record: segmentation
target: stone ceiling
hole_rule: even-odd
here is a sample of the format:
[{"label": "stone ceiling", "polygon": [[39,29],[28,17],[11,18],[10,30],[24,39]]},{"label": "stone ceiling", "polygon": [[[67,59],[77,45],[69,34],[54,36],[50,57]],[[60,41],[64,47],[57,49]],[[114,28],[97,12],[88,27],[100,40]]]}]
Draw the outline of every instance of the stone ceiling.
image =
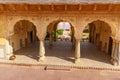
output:
[{"label": "stone ceiling", "polygon": [[0,3],[17,3],[17,4],[21,3],[34,4],[87,4],[100,3],[113,3],[111,4],[116,3],[114,4],[119,3],[120,3],[120,0],[0,0]]},{"label": "stone ceiling", "polygon": [[88,12],[99,12],[97,11],[106,12],[120,12],[120,0],[0,0],[0,12],[12,12],[10,11],[17,12],[15,11],[19,12],[20,11],[22,12],[25,11],[23,12],[27,11],[25,12],[29,11],[34,12],[49,11],[70,11],[85,12],[83,11]]},{"label": "stone ceiling", "polygon": [[44,4],[0,4],[0,11],[11,11],[9,12],[14,11],[23,11],[21,12],[25,11],[23,12],[28,11],[36,12],[47,11],[81,11],[79,12],[84,11],[99,11],[106,12],[104,11],[113,12],[120,12],[120,4],[70,4],[72,5],[68,4],[56,4],[52,5],[54,4],[48,4],[50,5],[46,4],[42,5]]}]

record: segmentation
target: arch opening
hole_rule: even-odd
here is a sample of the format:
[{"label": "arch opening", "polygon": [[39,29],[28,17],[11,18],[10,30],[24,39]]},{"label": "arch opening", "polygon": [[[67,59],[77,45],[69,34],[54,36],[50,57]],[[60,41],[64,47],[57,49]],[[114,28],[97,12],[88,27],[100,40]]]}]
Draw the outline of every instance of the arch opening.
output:
[{"label": "arch opening", "polygon": [[[45,42],[46,50],[46,54],[47,58],[54,57],[54,56],[61,59],[66,60],[73,62],[75,60],[71,57],[74,57],[73,49],[71,48],[73,48],[74,36],[74,28],[71,23],[67,22],[69,21],[61,20],[57,20],[52,22],[47,26],[47,33]],[[57,50],[57,54],[56,52]],[[65,56],[66,55],[68,56]]]},{"label": "arch opening", "polygon": [[21,55],[21,59],[26,60],[28,58],[38,59],[39,48],[37,35],[36,34],[37,32],[36,27],[33,23],[28,20],[21,20],[17,22],[16,23],[14,26],[14,34],[10,37],[9,42],[13,49],[13,53],[16,57],[16,59],[17,61],[19,57],[20,58]]},{"label": "arch opening", "polygon": [[82,50],[81,56],[82,58],[86,58],[93,59],[93,60],[101,62],[110,64],[111,56],[112,52],[113,40],[112,36],[113,38],[112,32],[113,34],[111,27],[108,23],[105,22],[100,20],[95,20],[97,21],[94,21],[90,23],[86,26],[85,27],[82,34],[81,45],[81,52]]}]

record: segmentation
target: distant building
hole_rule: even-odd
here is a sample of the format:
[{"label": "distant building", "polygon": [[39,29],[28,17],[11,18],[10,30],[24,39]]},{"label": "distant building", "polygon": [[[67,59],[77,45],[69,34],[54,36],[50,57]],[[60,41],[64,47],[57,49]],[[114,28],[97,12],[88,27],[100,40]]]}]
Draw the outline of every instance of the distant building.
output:
[{"label": "distant building", "polygon": [[59,29],[63,30],[63,34],[62,35],[58,35],[58,39],[59,38],[62,40],[71,40],[71,34],[70,36],[71,32],[71,27],[69,23],[67,22],[60,22],[58,25],[58,29]]}]

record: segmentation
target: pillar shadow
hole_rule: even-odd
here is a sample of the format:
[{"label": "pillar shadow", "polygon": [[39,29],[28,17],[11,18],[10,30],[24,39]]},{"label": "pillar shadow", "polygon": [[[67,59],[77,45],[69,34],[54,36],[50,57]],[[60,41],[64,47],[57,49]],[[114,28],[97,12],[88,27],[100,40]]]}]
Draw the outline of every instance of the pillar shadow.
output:
[{"label": "pillar shadow", "polygon": [[69,41],[58,41],[52,44],[54,45],[51,47],[49,47],[49,41],[46,41],[45,44],[46,52],[46,56],[49,57],[56,57],[70,62],[74,63],[74,50],[72,48],[72,43]]},{"label": "pillar shadow", "polygon": [[[17,55],[21,55],[22,56],[23,55],[33,59],[38,60],[39,59],[38,55],[39,57],[39,48],[40,44],[39,46],[39,40],[38,42],[34,42],[34,43],[27,45],[29,46],[24,47],[19,50],[15,51],[14,54],[16,55],[16,59],[17,59]],[[25,57],[21,58],[24,59],[24,58]]]},{"label": "pillar shadow", "polygon": [[101,51],[93,44],[88,42],[81,42],[81,58],[84,58],[92,60],[101,62],[105,63],[110,64],[110,60],[111,58],[109,54]]}]

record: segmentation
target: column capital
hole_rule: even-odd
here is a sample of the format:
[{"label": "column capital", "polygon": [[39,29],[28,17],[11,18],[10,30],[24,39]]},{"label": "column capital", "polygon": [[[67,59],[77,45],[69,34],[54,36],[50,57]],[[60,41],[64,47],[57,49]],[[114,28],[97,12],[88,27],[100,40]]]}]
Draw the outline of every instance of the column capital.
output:
[{"label": "column capital", "polygon": [[119,40],[115,38],[111,38],[113,39],[113,43],[120,43],[120,40]]},{"label": "column capital", "polygon": [[37,32],[37,36],[40,41],[44,41],[46,34],[38,33]]},{"label": "column capital", "polygon": [[76,41],[80,41],[82,39],[75,39]]}]

